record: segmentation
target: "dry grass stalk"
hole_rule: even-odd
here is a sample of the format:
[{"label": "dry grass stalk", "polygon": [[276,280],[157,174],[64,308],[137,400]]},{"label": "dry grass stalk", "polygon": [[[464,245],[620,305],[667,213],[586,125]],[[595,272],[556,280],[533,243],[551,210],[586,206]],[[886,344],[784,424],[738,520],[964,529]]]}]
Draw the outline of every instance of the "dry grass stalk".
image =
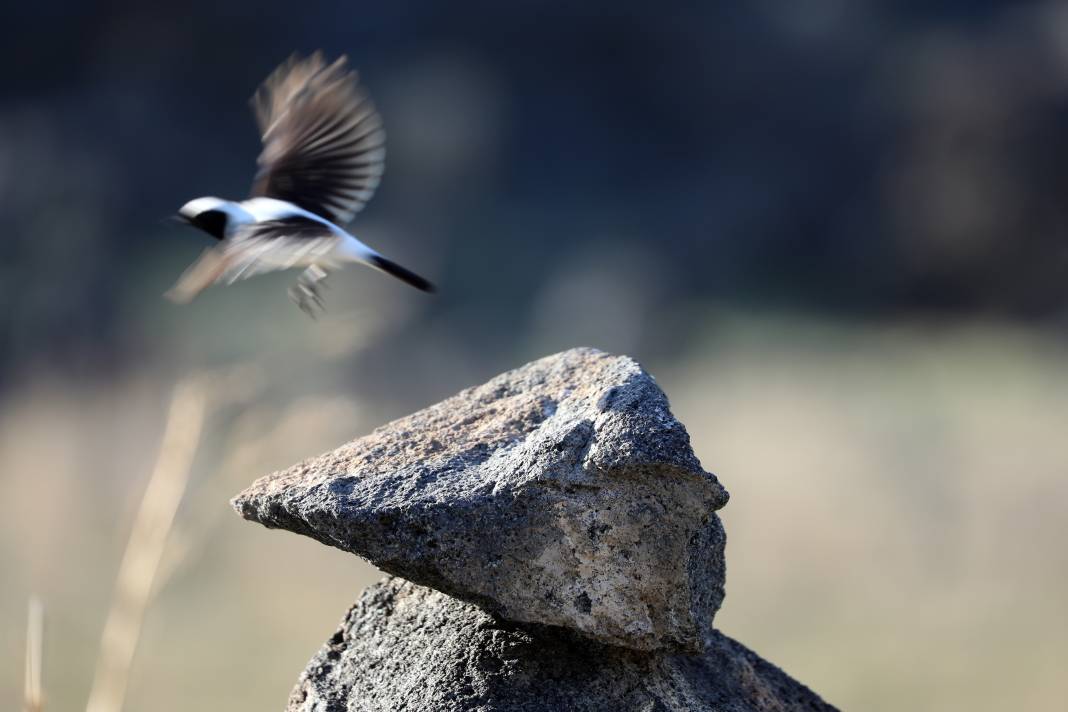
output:
[{"label": "dry grass stalk", "polygon": [[24,712],[42,712],[43,706],[42,671],[43,649],[43,607],[39,599],[31,598],[29,602],[26,647]]},{"label": "dry grass stalk", "polygon": [[177,509],[185,491],[193,459],[198,447],[207,408],[205,379],[193,377],[179,383],[173,394],[158,458],[138,511],[119,571],[110,609],[101,640],[101,647],[86,712],[119,712],[123,706],[131,667],[146,609],[152,595],[160,563]]}]

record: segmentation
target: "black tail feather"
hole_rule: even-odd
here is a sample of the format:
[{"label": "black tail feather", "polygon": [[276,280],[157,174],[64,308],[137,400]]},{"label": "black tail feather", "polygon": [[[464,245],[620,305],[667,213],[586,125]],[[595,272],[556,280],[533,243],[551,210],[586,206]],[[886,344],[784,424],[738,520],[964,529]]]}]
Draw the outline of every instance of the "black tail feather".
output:
[{"label": "black tail feather", "polygon": [[391,261],[379,255],[374,255],[369,258],[370,263],[384,272],[399,279],[404,282],[422,291],[430,293],[436,292],[434,285],[427,280],[394,262]]}]

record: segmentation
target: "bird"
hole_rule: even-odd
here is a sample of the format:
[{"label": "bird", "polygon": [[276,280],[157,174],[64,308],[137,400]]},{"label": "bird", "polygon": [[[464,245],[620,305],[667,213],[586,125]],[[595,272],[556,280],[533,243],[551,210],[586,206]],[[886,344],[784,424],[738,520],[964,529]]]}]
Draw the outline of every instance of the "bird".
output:
[{"label": "bird", "polygon": [[288,295],[312,318],[324,309],[322,288],[329,273],[351,263],[364,263],[427,293],[436,291],[429,281],[377,252],[343,228],[372,198],[384,173],[385,135],[381,118],[344,54],[328,65],[321,51],[306,57],[292,56],[269,75],[250,100],[263,143],[249,199],[234,201],[211,196],[192,199],[181,207],[174,219],[196,228],[218,240],[185,271],[165,296],[177,303],[187,303],[214,283],[229,284],[261,273],[292,268],[304,268]]}]

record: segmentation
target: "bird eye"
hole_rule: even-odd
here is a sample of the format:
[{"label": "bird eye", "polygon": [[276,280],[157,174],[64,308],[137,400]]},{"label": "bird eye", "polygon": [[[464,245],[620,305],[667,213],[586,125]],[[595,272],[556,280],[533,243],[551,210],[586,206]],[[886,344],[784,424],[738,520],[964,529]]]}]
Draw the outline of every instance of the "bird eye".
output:
[{"label": "bird eye", "polygon": [[190,223],[213,237],[220,240],[224,238],[227,222],[227,216],[225,212],[218,210],[206,210],[198,214],[190,219]]}]

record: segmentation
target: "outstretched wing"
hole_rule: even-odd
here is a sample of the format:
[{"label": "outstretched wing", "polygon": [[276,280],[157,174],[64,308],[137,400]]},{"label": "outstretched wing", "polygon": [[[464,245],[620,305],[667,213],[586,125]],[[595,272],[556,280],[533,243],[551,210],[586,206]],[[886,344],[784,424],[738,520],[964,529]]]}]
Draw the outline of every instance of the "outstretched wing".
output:
[{"label": "outstretched wing", "polygon": [[259,168],[251,196],[263,196],[288,201],[335,223],[347,223],[372,197],[384,171],[385,135],[380,117],[370,99],[358,84],[356,73],[350,70],[344,56],[327,66],[319,52],[305,59],[293,57],[272,73],[253,97],[252,103],[262,136],[263,148],[258,160]]},{"label": "outstretched wing", "polygon": [[187,303],[211,284],[220,283],[228,284],[262,273],[315,264],[329,266],[332,262],[329,255],[336,249],[339,238],[328,227],[307,217],[294,216],[276,220],[248,224],[238,229],[235,234],[218,246],[208,249],[179,279],[166,296],[176,303]]}]

